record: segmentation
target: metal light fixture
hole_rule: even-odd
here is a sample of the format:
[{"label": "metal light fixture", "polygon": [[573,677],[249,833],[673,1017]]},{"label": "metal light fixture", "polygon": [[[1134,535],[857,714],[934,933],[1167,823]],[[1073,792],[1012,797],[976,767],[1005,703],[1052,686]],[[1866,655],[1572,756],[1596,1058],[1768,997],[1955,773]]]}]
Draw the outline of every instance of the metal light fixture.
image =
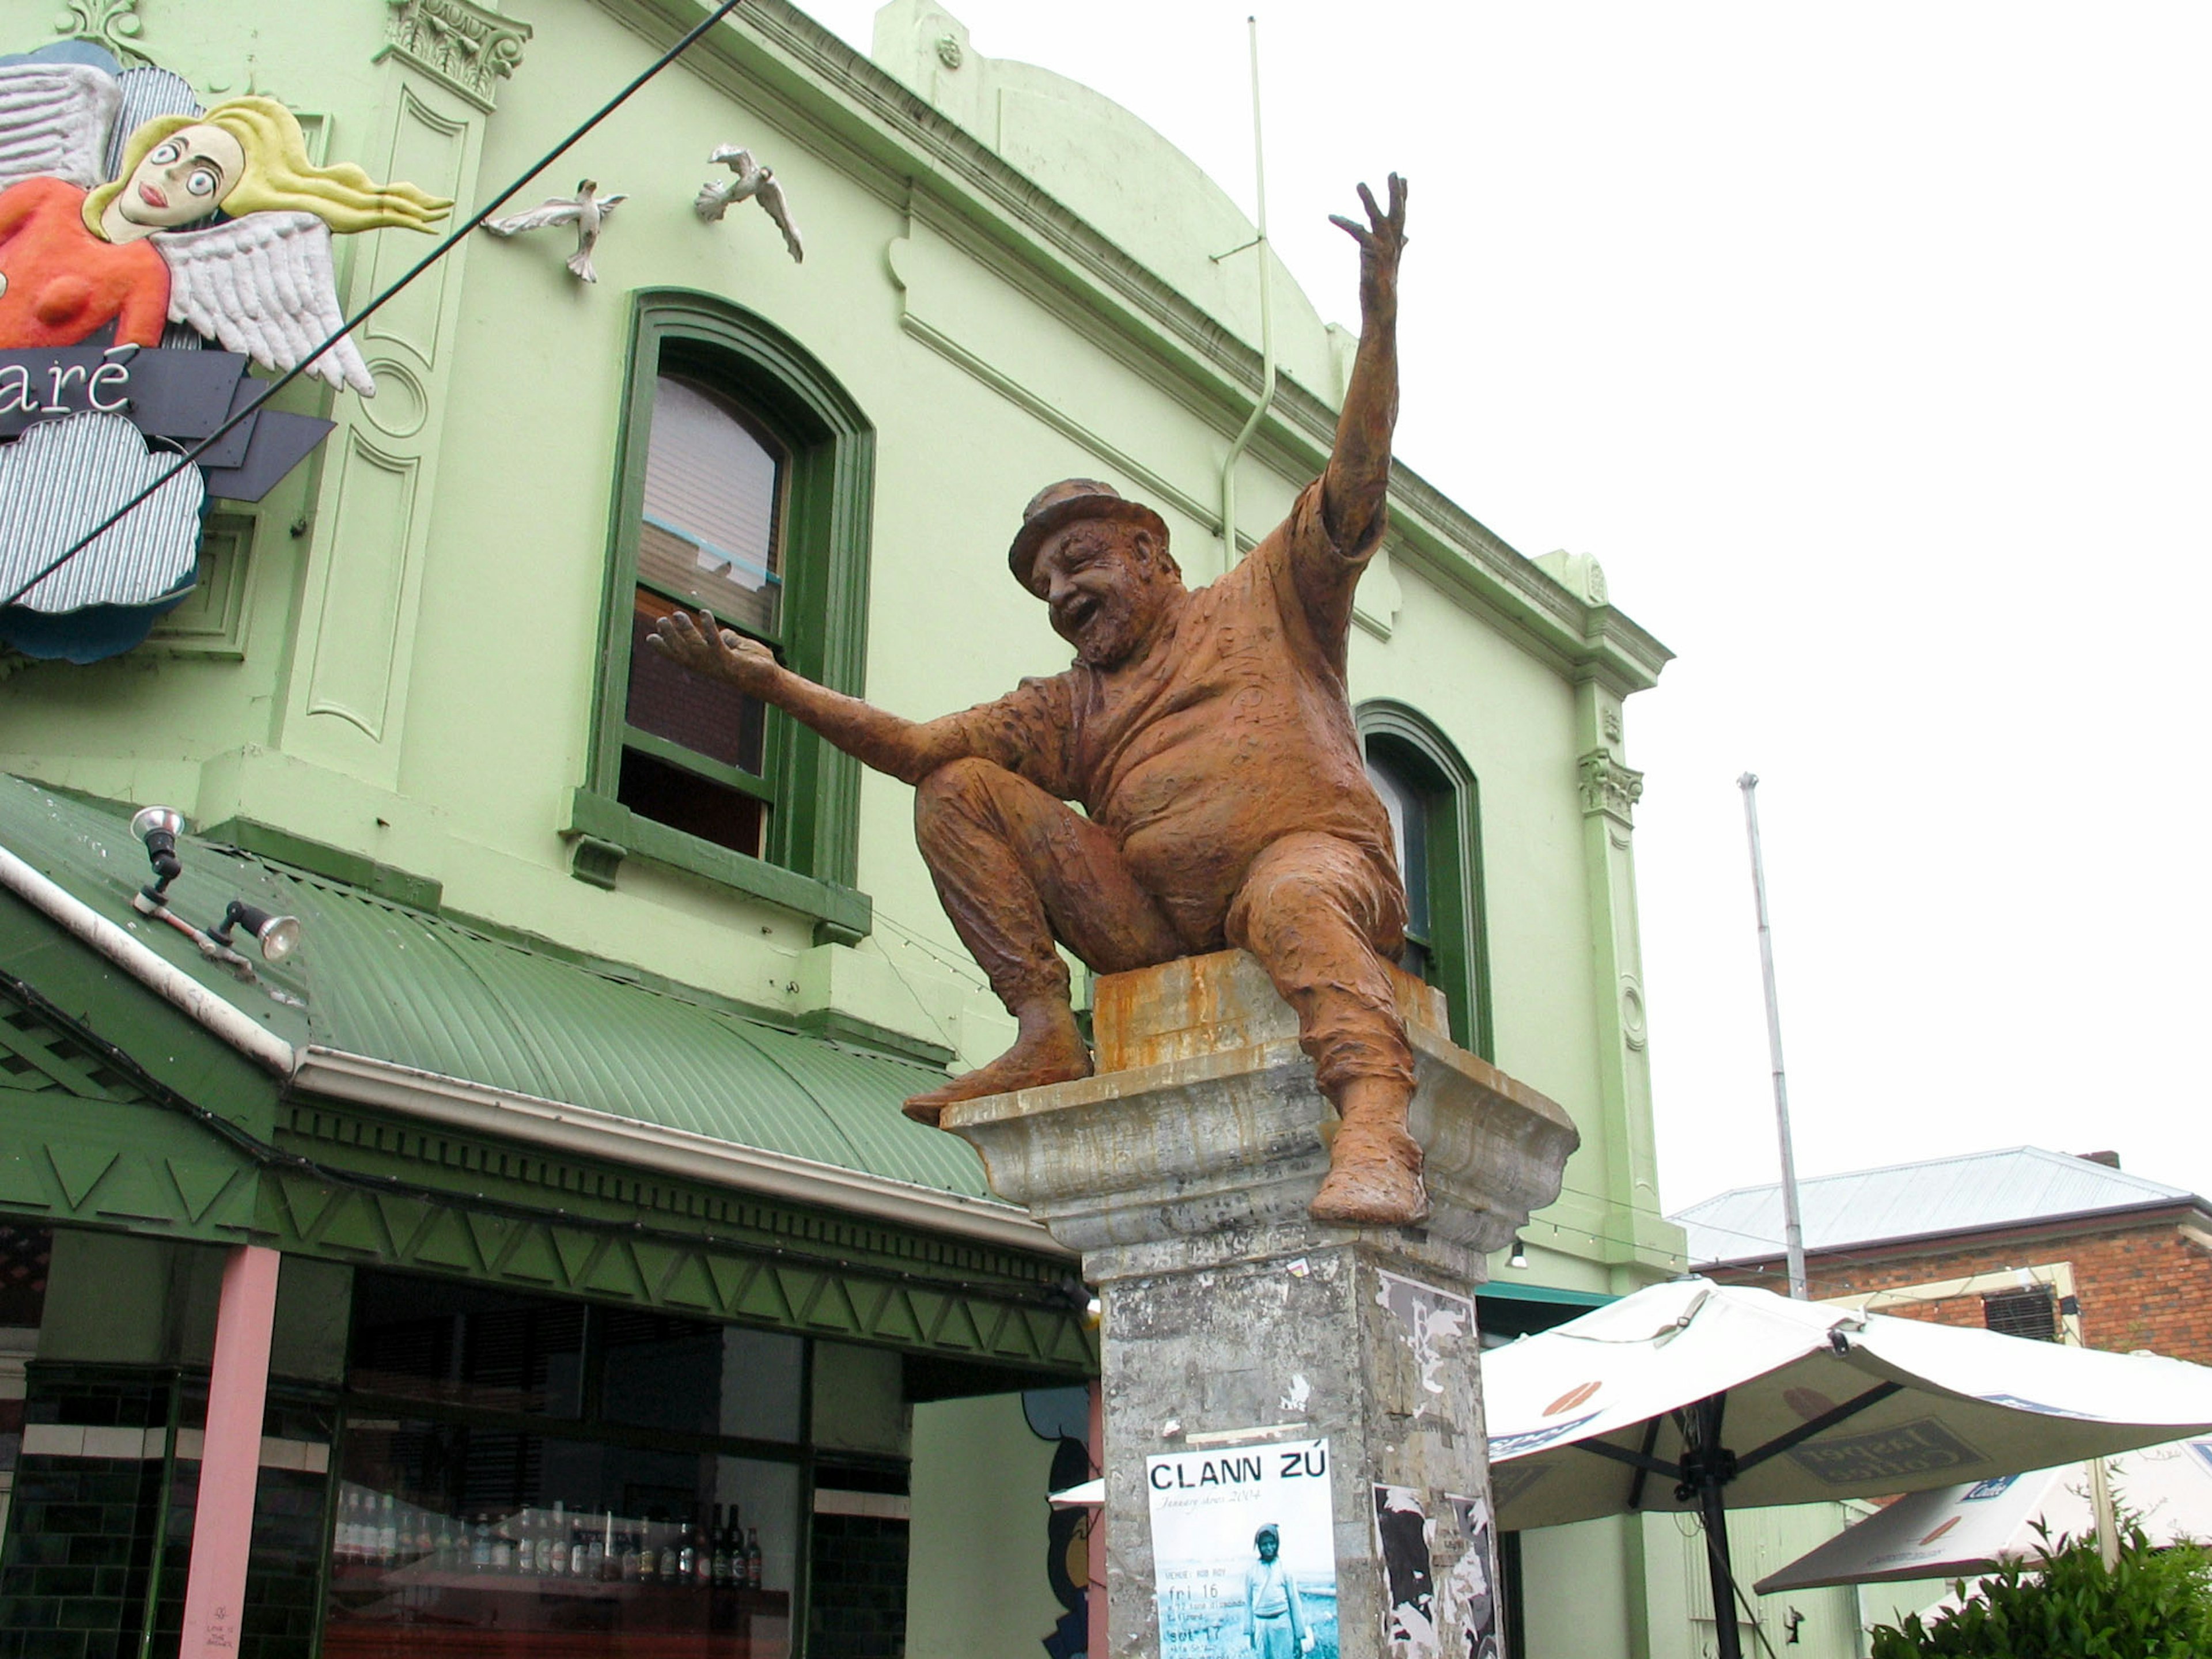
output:
[{"label": "metal light fixture", "polygon": [[176,809],[156,805],[145,807],[134,815],[130,826],[131,834],[144,843],[156,881],[142,889],[142,896],[156,905],[163,903],[168,885],[181,874],[182,866],[176,851],[176,836],[184,830],[185,817]]},{"label": "metal light fixture", "polygon": [[273,966],[286,958],[298,945],[301,925],[295,917],[277,915],[235,897],[227,905],[223,918],[209,937],[227,949],[232,945],[234,927],[243,926],[258,942],[264,961]]},{"label": "metal light fixture", "polygon": [[1526,1270],[1529,1265],[1525,1243],[1517,1235],[1513,1240],[1507,1264],[1510,1268],[1519,1270]]}]

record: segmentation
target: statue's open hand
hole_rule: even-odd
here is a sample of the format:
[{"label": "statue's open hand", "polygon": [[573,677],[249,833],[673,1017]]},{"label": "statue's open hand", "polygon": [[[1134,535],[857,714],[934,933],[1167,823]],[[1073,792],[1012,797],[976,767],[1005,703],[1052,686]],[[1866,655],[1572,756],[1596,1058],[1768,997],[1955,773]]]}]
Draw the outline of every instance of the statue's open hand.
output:
[{"label": "statue's open hand", "polygon": [[1331,222],[1344,229],[1359,244],[1361,252],[1360,295],[1364,316],[1373,319],[1395,315],[1397,272],[1405,243],[1406,181],[1395,172],[1387,177],[1388,211],[1379,207],[1370,188],[1364,182],[1357,187],[1370,222],[1366,227],[1345,216],[1331,216]]},{"label": "statue's open hand", "polygon": [[711,611],[702,610],[698,622],[680,610],[658,620],[647,637],[649,646],[690,672],[725,682],[755,697],[763,696],[781,670],[767,647],[718,625]]}]

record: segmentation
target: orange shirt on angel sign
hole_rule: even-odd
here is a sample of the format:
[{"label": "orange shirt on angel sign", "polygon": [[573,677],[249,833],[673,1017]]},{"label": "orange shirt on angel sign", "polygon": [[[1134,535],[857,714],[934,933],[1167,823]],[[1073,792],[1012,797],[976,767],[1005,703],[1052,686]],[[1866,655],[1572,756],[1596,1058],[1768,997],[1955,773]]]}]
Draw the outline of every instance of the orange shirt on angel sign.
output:
[{"label": "orange shirt on angel sign", "polygon": [[161,256],[146,239],[116,245],[92,234],[82,216],[87,191],[57,178],[37,176],[0,191],[0,349],[58,347],[80,343],[112,321],[116,324],[115,343],[159,347],[167,318],[170,273]]}]

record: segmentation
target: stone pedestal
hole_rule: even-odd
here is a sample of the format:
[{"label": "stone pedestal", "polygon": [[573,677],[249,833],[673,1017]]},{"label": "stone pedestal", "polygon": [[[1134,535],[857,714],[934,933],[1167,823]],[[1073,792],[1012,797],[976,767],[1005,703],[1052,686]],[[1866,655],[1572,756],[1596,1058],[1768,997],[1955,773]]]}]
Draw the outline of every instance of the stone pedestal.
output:
[{"label": "stone pedestal", "polygon": [[[1291,1485],[1288,1448],[1328,1442],[1322,1469],[1309,1450],[1291,1475],[1325,1478],[1335,1574],[1334,1642],[1344,1659],[1405,1654],[1466,1659],[1469,1632],[1494,1602],[1495,1566],[1472,1296],[1490,1252],[1505,1245],[1532,1209],[1553,1201],[1577,1135],[1561,1108],[1448,1041],[1440,996],[1404,975],[1398,986],[1418,1067],[1411,1130],[1424,1147],[1433,1214],[1423,1228],[1354,1230],[1318,1226],[1305,1212],[1325,1173],[1334,1119],[1297,1042],[1296,1019],[1250,957],[1233,951],[1099,981],[1094,1017],[1098,1076],[949,1107],[942,1123],[978,1147],[995,1193],[1027,1208],[1083,1261],[1101,1297],[1109,1644],[1112,1657],[1243,1655],[1254,1502],[1318,1515],[1312,1487]],[[1185,1540],[1218,1517],[1225,1528],[1211,1568],[1191,1567],[1164,1606],[1157,1595],[1154,1504],[1177,1505],[1164,1553],[1172,1568],[1196,1559]],[[1313,1562],[1316,1540],[1295,1537],[1289,1515],[1260,1514],[1284,1526],[1284,1562]],[[1325,1596],[1301,1602],[1325,1616]]]}]

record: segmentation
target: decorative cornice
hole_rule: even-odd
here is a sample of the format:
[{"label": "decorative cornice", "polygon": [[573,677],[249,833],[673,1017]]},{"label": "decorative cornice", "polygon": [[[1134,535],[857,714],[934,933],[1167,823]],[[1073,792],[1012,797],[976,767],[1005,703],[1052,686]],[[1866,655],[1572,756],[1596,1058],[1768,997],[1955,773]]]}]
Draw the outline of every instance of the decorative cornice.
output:
[{"label": "decorative cornice", "polygon": [[136,14],[140,0],[63,0],[63,9],[55,19],[56,32],[68,37],[92,41],[113,52],[127,66],[149,64],[151,58],[134,43],[143,29],[143,21]]},{"label": "decorative cornice", "polygon": [[[494,110],[497,80],[512,76],[533,32],[530,24],[501,15],[469,0],[388,0],[387,44],[377,56],[396,55],[488,112]],[[70,0],[80,8],[91,0]]]},{"label": "decorative cornice", "polygon": [[1632,826],[1632,809],[1643,793],[1644,774],[1623,765],[1602,747],[1581,756],[1577,760],[1583,808],[1585,817],[1602,813],[1626,826]]}]

